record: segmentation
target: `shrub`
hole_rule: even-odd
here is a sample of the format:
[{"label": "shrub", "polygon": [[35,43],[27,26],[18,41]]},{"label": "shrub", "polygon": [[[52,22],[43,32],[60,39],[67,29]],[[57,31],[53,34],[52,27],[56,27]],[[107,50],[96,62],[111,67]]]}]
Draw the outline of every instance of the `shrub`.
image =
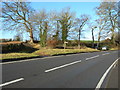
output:
[{"label": "shrub", "polygon": [[2,53],[13,52],[19,51],[21,48],[22,47],[24,46],[21,44],[4,44],[6,45],[1,45],[2,49]]},{"label": "shrub", "polygon": [[55,48],[57,44],[57,41],[55,40],[48,40],[47,42],[47,46],[51,48]]}]

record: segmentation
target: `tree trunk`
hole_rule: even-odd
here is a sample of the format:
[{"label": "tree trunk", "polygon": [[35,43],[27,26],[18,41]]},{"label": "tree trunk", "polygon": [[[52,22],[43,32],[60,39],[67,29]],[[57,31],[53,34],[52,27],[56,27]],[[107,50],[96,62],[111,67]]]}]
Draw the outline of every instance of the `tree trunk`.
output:
[{"label": "tree trunk", "polygon": [[98,36],[97,49],[100,45],[101,33],[103,29],[104,25],[102,28],[100,28],[101,24],[101,20],[100,18],[100,23]]},{"label": "tree trunk", "polygon": [[79,38],[78,43],[78,48],[80,49],[81,48],[80,45],[80,41],[81,29],[79,29],[79,36],[78,40]]},{"label": "tree trunk", "polygon": [[34,43],[33,34],[32,30],[30,30],[29,34],[30,32],[30,43]]},{"label": "tree trunk", "polygon": [[95,29],[92,29],[92,40],[93,40],[92,44],[92,48],[94,48],[94,37],[93,30]]},{"label": "tree trunk", "polygon": [[114,31],[112,32],[111,41],[114,45],[115,43]]},{"label": "tree trunk", "polygon": [[[30,35],[29,37],[30,37],[30,43],[33,43],[34,42],[34,39],[33,39],[33,28],[32,28],[32,25],[30,25],[30,23],[28,22],[28,25],[26,23],[24,23],[25,26],[27,30],[27,32],[29,32]],[[29,27],[28,26],[29,25]],[[30,27],[30,28],[29,27]]]},{"label": "tree trunk", "polygon": [[99,47],[100,43],[100,39],[99,37],[97,44],[97,49]]}]

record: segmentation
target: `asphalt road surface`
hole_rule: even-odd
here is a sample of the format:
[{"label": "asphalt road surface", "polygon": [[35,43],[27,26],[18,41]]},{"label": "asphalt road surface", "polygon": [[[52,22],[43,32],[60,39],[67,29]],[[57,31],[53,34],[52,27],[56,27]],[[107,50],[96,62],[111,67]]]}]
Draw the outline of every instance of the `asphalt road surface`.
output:
[{"label": "asphalt road surface", "polygon": [[86,53],[77,54],[65,55],[61,56],[45,57],[47,58],[27,59],[22,61],[18,61],[8,62],[1,63],[2,67],[2,82],[0,85],[0,87],[5,88],[118,88],[118,57],[119,59],[118,52],[120,51],[104,51],[100,52]]}]

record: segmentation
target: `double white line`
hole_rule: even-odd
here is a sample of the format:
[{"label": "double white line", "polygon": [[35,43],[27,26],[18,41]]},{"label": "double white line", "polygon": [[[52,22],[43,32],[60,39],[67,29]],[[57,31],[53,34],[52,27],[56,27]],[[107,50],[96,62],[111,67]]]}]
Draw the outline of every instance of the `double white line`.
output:
[{"label": "double white line", "polygon": [[103,75],[99,82],[98,83],[95,90],[99,90],[100,89],[103,82],[105,78],[114,65],[115,65],[120,58],[118,58],[118,59],[113,62],[113,63],[106,71]]}]

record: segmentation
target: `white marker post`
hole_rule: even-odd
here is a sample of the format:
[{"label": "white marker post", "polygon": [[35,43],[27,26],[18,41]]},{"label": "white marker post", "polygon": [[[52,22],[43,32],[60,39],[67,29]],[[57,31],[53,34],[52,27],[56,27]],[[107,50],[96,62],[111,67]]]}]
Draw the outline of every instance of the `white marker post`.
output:
[{"label": "white marker post", "polygon": [[64,44],[64,51],[66,47],[66,44],[69,43],[65,41]]}]

